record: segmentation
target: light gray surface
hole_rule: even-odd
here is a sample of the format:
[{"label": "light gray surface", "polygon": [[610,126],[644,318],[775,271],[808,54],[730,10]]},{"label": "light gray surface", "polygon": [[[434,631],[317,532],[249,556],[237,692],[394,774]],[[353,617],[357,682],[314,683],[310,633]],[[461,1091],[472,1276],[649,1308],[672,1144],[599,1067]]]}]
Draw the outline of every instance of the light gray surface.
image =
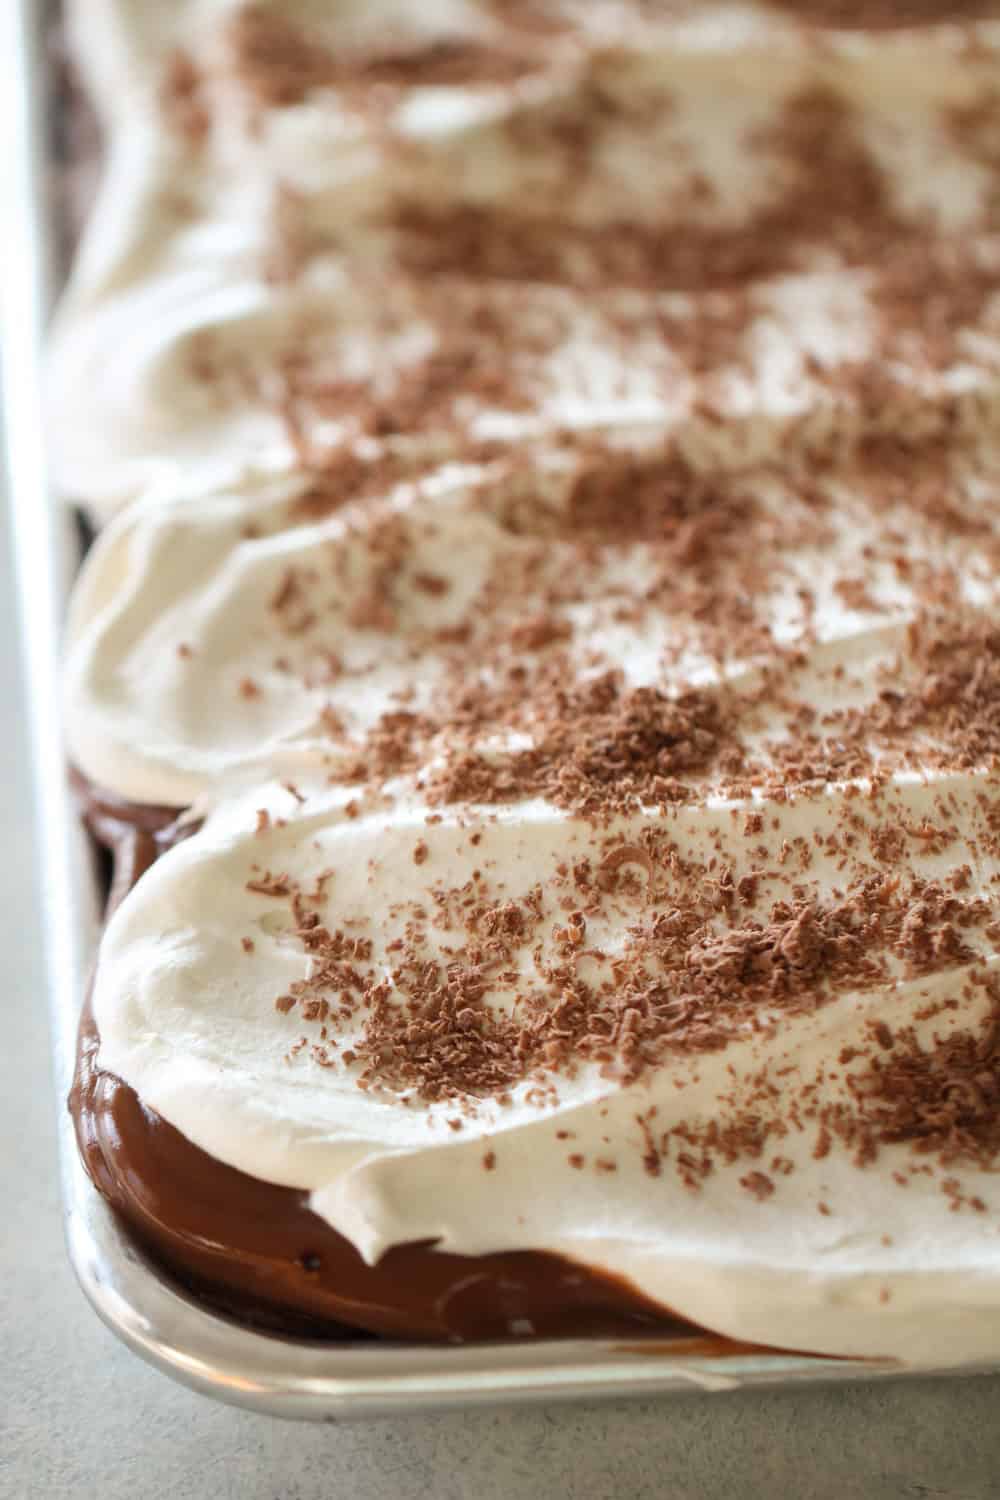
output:
[{"label": "light gray surface", "polygon": [[52,1500],[96,1493],[109,1500],[310,1500],[330,1496],[492,1500],[496,1497],[662,1497],[666,1500],[754,1500],[761,1497],[828,1497],[832,1500],[982,1500],[1000,1496],[1000,1379],[982,1379],[777,1395],[694,1396],[647,1404],[588,1405],[454,1415],[326,1428],[288,1424],[212,1405],[142,1365],[104,1330],[78,1293],[65,1260],[60,1223],[40,932],[32,898],[36,870],[6,526],[0,529],[0,708],[4,714],[0,782],[0,940],[5,1018],[0,1053],[7,1065],[0,1094],[0,1176],[5,1192],[0,1228],[0,1500]]}]

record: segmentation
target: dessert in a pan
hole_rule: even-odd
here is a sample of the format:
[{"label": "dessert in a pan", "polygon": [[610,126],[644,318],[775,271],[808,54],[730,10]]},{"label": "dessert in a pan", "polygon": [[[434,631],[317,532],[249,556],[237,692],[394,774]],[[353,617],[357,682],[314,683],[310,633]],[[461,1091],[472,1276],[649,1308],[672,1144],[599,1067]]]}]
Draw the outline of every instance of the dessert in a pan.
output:
[{"label": "dessert in a pan", "polygon": [[119,877],[83,1025],[73,1111],[90,1175],[156,1259],[215,1305],[276,1329],[458,1339],[696,1326],[731,1339],[816,1352],[958,1363],[994,1354],[1000,1333],[996,1168],[1000,1158],[1000,636],[998,609],[1000,324],[1000,17],[990,5],[386,4],[176,5],[76,0],[74,46],[106,133],[103,183],[54,333],[52,380],[61,482],[101,527],[72,599],[66,669],[68,747],[95,833],[116,852]]}]

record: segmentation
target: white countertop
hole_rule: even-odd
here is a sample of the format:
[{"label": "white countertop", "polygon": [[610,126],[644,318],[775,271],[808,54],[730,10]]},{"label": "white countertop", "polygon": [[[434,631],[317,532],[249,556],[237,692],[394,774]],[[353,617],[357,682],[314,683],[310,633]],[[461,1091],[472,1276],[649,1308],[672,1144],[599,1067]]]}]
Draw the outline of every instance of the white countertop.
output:
[{"label": "white countertop", "polygon": [[0,1243],[0,1500],[58,1500],[96,1493],[104,1500],[308,1500],[326,1496],[492,1500],[496,1497],[661,1497],[665,1500],[753,1500],[762,1497],[826,1497],[832,1500],[986,1500],[1000,1496],[1000,1379],[942,1380],[783,1394],[692,1395],[653,1402],[496,1410],[322,1427],[286,1423],[223,1407],[190,1393],[140,1362],[103,1328],[78,1291],[64,1253],[55,1162],[55,1110],[48,1061],[47,1009],[42,976],[42,941],[32,890],[38,877],[6,526],[0,527],[0,705],[5,715],[0,804],[5,859],[0,867],[0,950],[5,956],[3,1057],[8,1064],[0,1097],[0,1177],[8,1193]]}]

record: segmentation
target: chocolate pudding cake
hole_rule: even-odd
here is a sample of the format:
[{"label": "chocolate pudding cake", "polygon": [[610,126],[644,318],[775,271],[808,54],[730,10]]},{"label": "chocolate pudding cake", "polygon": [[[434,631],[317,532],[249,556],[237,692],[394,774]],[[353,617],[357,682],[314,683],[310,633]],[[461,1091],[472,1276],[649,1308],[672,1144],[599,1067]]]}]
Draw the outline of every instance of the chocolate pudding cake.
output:
[{"label": "chocolate pudding cake", "polygon": [[52,334],[50,395],[56,475],[97,531],[71,599],[65,667],[66,744],[88,821],[117,872],[84,1019],[72,1109],[87,1171],[155,1261],[212,1306],[285,1334],[450,1339],[690,1332],[775,1348],[946,1365],[990,1358],[1000,1346],[1000,442],[1000,6],[983,3],[694,3],[690,0],[434,0],[430,3],[71,0],[70,50],[101,125],[102,176]]}]

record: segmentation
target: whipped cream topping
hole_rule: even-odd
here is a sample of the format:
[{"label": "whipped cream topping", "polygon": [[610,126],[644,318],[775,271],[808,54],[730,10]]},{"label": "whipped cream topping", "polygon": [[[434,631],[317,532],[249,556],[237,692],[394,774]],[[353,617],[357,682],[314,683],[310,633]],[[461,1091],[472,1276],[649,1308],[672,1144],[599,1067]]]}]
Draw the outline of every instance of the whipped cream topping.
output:
[{"label": "whipped cream topping", "polygon": [[897,776],[876,792],[850,783],[779,801],[707,799],[695,805],[608,819],[601,828],[538,799],[508,806],[430,807],[410,780],[354,797],[307,775],[233,798],[143,877],[108,925],[93,990],[102,1061],[198,1145],[242,1171],[310,1191],[312,1207],[373,1261],[387,1246],[427,1237],[454,1251],[543,1248],[622,1275],[685,1317],[733,1337],[827,1352],[943,1362],[991,1356],[1000,1330],[1000,1283],[989,1141],[996,1132],[996,804],[990,779],[974,772]]},{"label": "whipped cream topping", "polygon": [[295,752],[323,757],[331,775],[348,782],[459,750],[528,748],[546,740],[545,703],[553,693],[614,675],[618,695],[649,689],[669,699],[690,690],[735,696],[733,739],[749,749],[790,734],[806,705],[816,715],[876,704],[893,673],[926,671],[921,642],[909,642],[907,628],[921,623],[968,641],[996,605],[1000,525],[992,501],[1000,466],[990,448],[919,446],[911,452],[889,446],[845,467],[771,470],[707,477],[670,455],[602,450],[538,452],[479,466],[445,465],[391,485],[376,462],[286,482],[261,480],[237,493],[151,500],[130,508],[104,531],[88,559],[74,599],[66,674],[66,719],[72,760],[98,785],[137,802],[181,805],[222,794],[233,776]]},{"label": "whipped cream topping", "polygon": [[1000,237],[995,76],[1000,29],[981,5],[920,7],[930,25],[830,25],[829,6],[564,4],[248,4],[75,0],[76,45],[108,137],[105,183],[54,332],[52,394],[60,482],[106,524],[88,559],[71,608],[66,693],[71,758],[101,787],[141,803],[195,804],[205,826],[146,872],[107,926],[93,990],[101,1062],[199,1147],[260,1179],[308,1190],[313,1208],[373,1262],[389,1246],[427,1238],[450,1250],[547,1249],[621,1276],[683,1316],[727,1335],[786,1347],[947,1363],[994,1355],[1000,1294],[991,1187],[997,1154],[996,767],[1000,764],[996,411],[1000,362]]},{"label": "whipped cream topping", "polygon": [[280,470],[368,433],[386,447],[452,453],[460,441],[507,441],[568,431],[651,430],[712,461],[744,463],[839,430],[940,418],[940,406],[996,404],[1000,267],[989,100],[1000,26],[951,5],[939,26],[853,32],[802,25],[787,6],[582,4],[550,7],[542,42],[524,9],[446,0],[427,5],[343,6],[325,17],[306,4],[179,3],[156,17],[139,0],[80,0],[72,8],[76,51],[104,118],[109,148],[103,187],[54,330],[51,389],[57,480],[101,520],[153,484],[187,485],[193,472],[233,485],[251,468]]}]

